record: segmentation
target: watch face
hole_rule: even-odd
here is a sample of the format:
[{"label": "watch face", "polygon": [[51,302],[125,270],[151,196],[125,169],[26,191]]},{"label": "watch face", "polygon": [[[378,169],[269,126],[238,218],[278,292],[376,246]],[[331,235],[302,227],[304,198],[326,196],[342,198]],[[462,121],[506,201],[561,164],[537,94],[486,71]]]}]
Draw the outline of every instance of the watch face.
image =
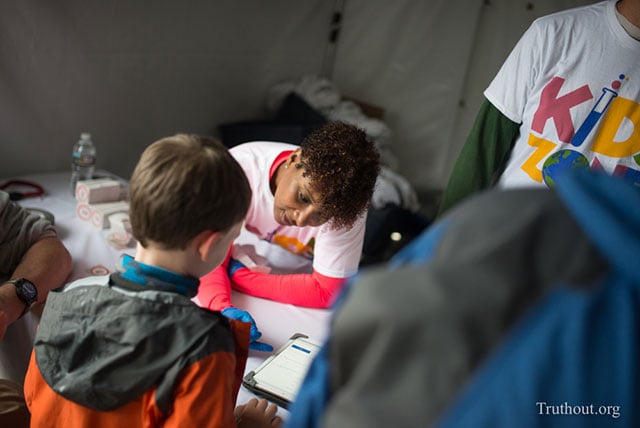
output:
[{"label": "watch face", "polygon": [[31,281],[21,278],[14,281],[14,283],[18,297],[28,306],[31,305],[37,301],[37,289]]}]

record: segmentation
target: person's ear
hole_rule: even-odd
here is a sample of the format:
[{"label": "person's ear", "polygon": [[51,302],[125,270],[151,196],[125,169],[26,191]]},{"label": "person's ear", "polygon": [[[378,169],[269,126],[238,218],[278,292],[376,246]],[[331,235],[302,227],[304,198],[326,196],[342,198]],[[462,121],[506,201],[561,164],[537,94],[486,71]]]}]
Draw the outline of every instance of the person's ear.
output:
[{"label": "person's ear", "polygon": [[209,255],[218,241],[221,236],[221,232],[216,232],[208,230],[200,233],[194,239],[194,243],[196,251],[201,261],[206,261]]},{"label": "person's ear", "polygon": [[290,154],[286,162],[288,166],[289,165],[294,165],[294,164],[299,162],[300,160],[301,148],[299,148],[294,151],[294,152]]}]

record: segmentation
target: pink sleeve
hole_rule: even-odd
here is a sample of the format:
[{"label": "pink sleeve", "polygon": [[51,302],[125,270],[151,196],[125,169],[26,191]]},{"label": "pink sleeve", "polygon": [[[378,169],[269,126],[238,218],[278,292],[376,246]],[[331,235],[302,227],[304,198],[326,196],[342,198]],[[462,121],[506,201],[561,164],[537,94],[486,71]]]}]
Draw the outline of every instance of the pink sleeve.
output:
[{"label": "pink sleeve", "polygon": [[243,267],[234,273],[232,284],[233,288],[247,294],[294,305],[315,308],[329,308],[347,280],[346,278],[335,278],[322,275],[315,271],[311,274],[296,274],[278,275],[259,273]]},{"label": "pink sleeve", "polygon": [[215,269],[201,278],[197,296],[200,306],[215,311],[219,311],[231,306],[231,289],[230,280],[227,271],[231,252],[230,250],[224,261]]}]

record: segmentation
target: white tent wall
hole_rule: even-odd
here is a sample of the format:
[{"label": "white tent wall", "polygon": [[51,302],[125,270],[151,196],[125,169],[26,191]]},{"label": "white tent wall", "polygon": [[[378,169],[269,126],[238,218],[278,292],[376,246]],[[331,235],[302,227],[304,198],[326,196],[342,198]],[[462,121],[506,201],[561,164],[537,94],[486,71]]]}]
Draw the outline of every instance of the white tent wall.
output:
[{"label": "white tent wall", "polygon": [[82,131],[92,132],[98,151],[98,166],[128,178],[143,148],[155,139],[178,132],[214,134],[218,123],[260,115],[266,89],[279,81],[321,72],[333,2],[321,0],[212,0],[167,1],[31,0],[0,0],[0,177],[47,171],[70,170],[71,149]]},{"label": "white tent wall", "polygon": [[[50,2],[42,0],[0,1],[0,177],[68,169],[71,147],[82,131],[92,132],[99,150],[98,166],[128,177],[143,147],[157,138],[177,132],[215,134],[217,124],[262,116],[267,91],[278,82],[296,80],[307,75],[328,74],[342,93],[384,108],[384,119],[393,132],[391,149],[399,159],[399,170],[419,192],[437,192],[443,189],[482,99],[482,93],[522,33],[537,16],[592,2],[584,0],[249,0],[129,1],[65,0]],[[333,51],[328,39],[334,9],[342,12],[341,34]]]}]

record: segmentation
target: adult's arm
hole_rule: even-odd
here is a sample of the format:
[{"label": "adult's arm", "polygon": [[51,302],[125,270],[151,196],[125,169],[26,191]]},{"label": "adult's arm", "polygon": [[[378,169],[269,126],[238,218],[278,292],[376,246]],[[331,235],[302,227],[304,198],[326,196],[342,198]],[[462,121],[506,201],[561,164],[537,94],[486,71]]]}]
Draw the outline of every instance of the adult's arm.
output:
[{"label": "adult's arm", "polygon": [[[49,291],[63,285],[72,268],[72,259],[64,244],[57,238],[55,230],[49,222],[9,201],[7,193],[1,192],[0,197],[0,259],[2,271],[2,275],[11,278],[25,278],[33,282],[38,291],[38,302],[44,302]],[[12,284],[0,283],[0,340],[4,335],[7,327],[19,318],[26,306],[17,296],[15,288]]]},{"label": "adult's arm", "polygon": [[28,249],[22,260],[13,273],[12,278],[24,278],[28,279],[36,285],[38,292],[38,302],[43,303],[50,291],[63,285],[71,272],[72,268],[72,259],[70,254],[62,242],[56,237],[46,237],[39,240]]},{"label": "adult's arm", "polygon": [[[54,237],[48,237],[40,240],[30,247],[22,261],[11,276],[13,278],[25,278],[31,281],[36,287],[38,291],[38,302],[44,302],[50,290],[57,288],[63,285],[72,268],[72,262],[70,254],[59,239]],[[0,286],[0,341],[4,336],[7,328],[21,316],[25,309],[25,304],[18,298],[15,288],[11,283]]]},{"label": "adult's arm", "polygon": [[495,106],[485,99],[476,117],[474,125],[462,149],[451,174],[448,184],[443,194],[438,212],[439,216],[456,204],[467,197],[494,184],[508,159],[519,130],[519,124],[512,121],[499,111]]}]

